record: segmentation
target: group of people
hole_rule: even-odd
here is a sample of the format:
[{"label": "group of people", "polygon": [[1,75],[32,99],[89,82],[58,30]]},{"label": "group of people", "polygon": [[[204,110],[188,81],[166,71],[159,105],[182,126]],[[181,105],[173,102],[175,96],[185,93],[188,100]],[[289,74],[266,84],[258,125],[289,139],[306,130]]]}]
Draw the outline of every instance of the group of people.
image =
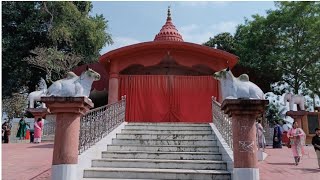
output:
[{"label": "group of people", "polygon": [[[41,143],[42,131],[44,123],[42,118],[38,118],[34,123],[34,138],[33,142],[36,143]],[[18,124],[18,128],[17,132],[16,137],[20,139],[26,139],[28,126],[30,129],[30,124],[25,121],[24,117],[22,117],[19,122]],[[9,143],[9,137],[11,133],[11,126],[7,121],[2,124],[2,142],[5,143]]]},{"label": "group of people", "polygon": [[[294,159],[294,160],[296,167],[299,163],[303,154],[304,154],[304,149],[306,137],[306,135],[302,128],[299,128],[299,125],[297,121],[295,121],[292,126],[292,128],[289,128],[285,129],[285,128],[280,126],[278,122],[275,122],[275,124],[273,130],[273,148],[282,148],[282,136],[284,129],[287,132],[286,137],[288,138],[288,142],[286,143],[289,148],[291,148]],[[320,128],[316,128],[315,131],[316,135],[312,138],[312,145],[313,145],[316,152],[319,167],[320,169]],[[257,135],[258,147],[261,148],[265,148],[266,143],[264,135],[264,131],[260,121],[256,122]]]}]

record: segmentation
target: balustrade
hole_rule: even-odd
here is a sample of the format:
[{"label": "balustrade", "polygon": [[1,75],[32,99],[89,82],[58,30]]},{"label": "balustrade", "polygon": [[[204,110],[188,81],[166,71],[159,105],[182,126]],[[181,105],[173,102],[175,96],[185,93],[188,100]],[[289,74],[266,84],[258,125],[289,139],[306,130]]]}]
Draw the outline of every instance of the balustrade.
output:
[{"label": "balustrade", "polygon": [[221,109],[221,104],[218,102],[217,102],[215,97],[212,97],[212,110],[213,122],[221,134],[224,139],[232,150],[233,149],[233,145],[232,128],[232,118],[228,117]]}]

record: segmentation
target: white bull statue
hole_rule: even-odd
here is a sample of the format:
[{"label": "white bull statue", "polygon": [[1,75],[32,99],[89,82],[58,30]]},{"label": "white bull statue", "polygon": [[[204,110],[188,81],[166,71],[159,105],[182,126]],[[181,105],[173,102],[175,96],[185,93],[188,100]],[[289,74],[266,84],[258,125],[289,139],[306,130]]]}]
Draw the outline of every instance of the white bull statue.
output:
[{"label": "white bull statue", "polygon": [[87,67],[86,71],[82,72],[83,73],[79,76],[75,75],[68,78],[63,79],[56,81],[48,88],[46,96],[52,96],[71,97],[81,97],[79,96],[89,97],[91,87],[94,81],[96,81],[100,80],[100,74],[91,69]]},{"label": "white bull statue", "polygon": [[[79,96],[89,97],[90,92],[91,88],[93,82],[99,80],[100,78],[100,74],[91,69],[87,67],[86,71],[82,72],[83,73],[79,76],[72,72],[68,72],[66,78],[56,81],[47,89],[46,86],[42,90],[31,92],[28,97],[29,103],[29,108],[34,108],[34,103],[38,101],[41,101],[41,97],[46,96],[51,96],[72,97],[81,97]],[[42,107],[44,108],[46,107],[44,103],[42,103]]]},{"label": "white bull statue", "polygon": [[238,78],[234,77],[232,73],[229,69],[230,68],[226,68],[214,74],[213,77],[221,82],[221,86],[222,100],[227,99],[264,99],[264,94],[262,90],[255,84],[249,81],[249,78],[247,74],[243,74],[238,77]]},{"label": "white bull statue", "polygon": [[304,104],[305,100],[304,96],[299,95],[295,95],[291,93],[285,93],[283,101],[284,103],[281,105],[286,106],[286,103],[289,102],[289,110],[292,111],[293,109],[293,105],[296,104],[300,107],[300,110],[305,110],[305,108]]}]

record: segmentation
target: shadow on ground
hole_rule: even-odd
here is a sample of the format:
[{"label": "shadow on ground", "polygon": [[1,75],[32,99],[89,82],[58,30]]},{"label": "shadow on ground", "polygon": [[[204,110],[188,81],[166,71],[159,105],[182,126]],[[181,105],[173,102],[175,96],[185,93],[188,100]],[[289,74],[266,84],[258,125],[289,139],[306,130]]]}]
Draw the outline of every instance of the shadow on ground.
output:
[{"label": "shadow on ground", "polygon": [[268,163],[266,164],[275,165],[294,165],[294,163]]},{"label": "shadow on ground", "polygon": [[53,148],[54,146],[54,144],[40,144],[36,145],[36,144],[33,146],[27,148]]}]

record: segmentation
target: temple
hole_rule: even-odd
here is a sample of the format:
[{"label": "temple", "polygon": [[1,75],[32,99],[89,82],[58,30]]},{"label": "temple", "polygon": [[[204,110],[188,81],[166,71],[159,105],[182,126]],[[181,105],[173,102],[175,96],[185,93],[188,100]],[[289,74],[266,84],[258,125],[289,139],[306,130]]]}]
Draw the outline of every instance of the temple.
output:
[{"label": "temple", "polygon": [[[211,108],[211,96],[220,97],[219,86],[217,80],[213,79],[212,75],[216,72],[228,67],[233,68],[238,61],[238,57],[225,51],[189,42],[185,42],[174,25],[171,15],[170,8],[168,8],[167,18],[159,33],[155,35],[155,37],[153,41],[139,43],[123,47],[107,52],[99,58],[99,63],[90,65],[95,71],[99,72],[102,76],[101,80],[93,84],[92,100],[104,98],[105,102],[112,103],[117,102],[121,96],[126,95],[127,99],[126,121],[131,122],[187,122],[206,123],[212,121]],[[106,95],[101,95],[103,90]],[[80,66],[78,71],[82,70]],[[100,92],[100,96],[96,95]]]}]

